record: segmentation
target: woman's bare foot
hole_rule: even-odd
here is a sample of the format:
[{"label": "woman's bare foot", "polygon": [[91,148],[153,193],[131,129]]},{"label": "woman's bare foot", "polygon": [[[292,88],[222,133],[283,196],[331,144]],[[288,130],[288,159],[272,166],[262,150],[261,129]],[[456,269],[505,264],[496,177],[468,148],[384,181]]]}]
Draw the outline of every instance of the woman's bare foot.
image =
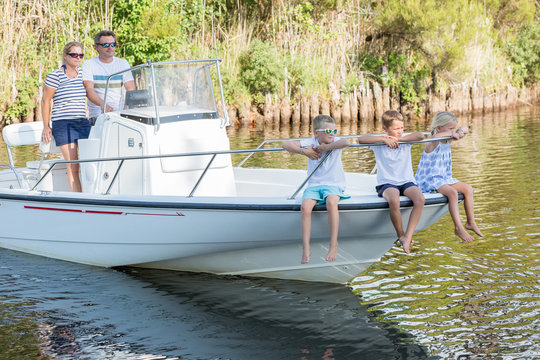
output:
[{"label": "woman's bare foot", "polygon": [[455,229],[455,235],[462,239],[465,242],[471,242],[475,239],[464,229],[460,229],[462,230]]},{"label": "woman's bare foot", "polygon": [[474,232],[480,237],[482,237],[484,236],[480,230],[476,223],[471,223],[473,224],[466,223],[465,226],[465,228]]},{"label": "woman's bare foot", "polygon": [[303,251],[301,262],[301,264],[305,264],[309,263],[310,259],[311,253],[309,249],[306,250],[308,251]]},{"label": "woman's bare foot", "polygon": [[327,255],[325,259],[327,261],[335,261],[337,257],[337,253],[338,249],[336,245],[335,247],[332,246],[331,245]]},{"label": "woman's bare foot", "polygon": [[404,236],[402,236],[398,239],[402,246],[405,253],[410,254],[410,247],[412,244],[412,239],[408,239]]}]

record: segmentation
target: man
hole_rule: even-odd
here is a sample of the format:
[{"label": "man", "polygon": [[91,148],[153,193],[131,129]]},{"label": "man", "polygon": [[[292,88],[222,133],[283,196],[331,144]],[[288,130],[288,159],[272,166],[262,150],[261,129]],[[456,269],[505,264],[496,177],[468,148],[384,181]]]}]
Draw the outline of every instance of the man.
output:
[{"label": "man", "polygon": [[94,38],[94,45],[99,55],[86,61],[82,64],[83,80],[83,84],[86,90],[88,101],[89,118],[92,119],[100,115],[102,112],[104,102],[106,102],[105,107],[105,112],[115,111],[122,107],[122,86],[125,86],[126,90],[135,90],[135,86],[132,74],[129,71],[113,77],[109,80],[109,87],[107,91],[107,98],[104,99],[106,85],[108,76],[130,68],[129,64],[126,60],[115,57],[114,55],[117,43],[115,33],[109,30],[101,30]]}]

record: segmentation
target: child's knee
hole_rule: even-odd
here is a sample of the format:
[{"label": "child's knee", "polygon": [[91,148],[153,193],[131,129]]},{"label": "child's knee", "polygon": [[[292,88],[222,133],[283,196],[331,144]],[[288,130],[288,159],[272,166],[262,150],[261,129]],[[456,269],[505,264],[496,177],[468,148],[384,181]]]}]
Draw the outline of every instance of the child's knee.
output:
[{"label": "child's knee", "polygon": [[301,205],[301,212],[305,214],[311,214],[315,204],[314,202],[309,202],[303,201]]},{"label": "child's knee", "polygon": [[386,199],[388,203],[390,208],[399,208],[400,206],[400,200],[399,196],[390,196],[386,198]]},{"label": "child's knee", "polygon": [[464,195],[467,196],[472,196],[474,191],[473,190],[472,186],[471,186],[468,184],[464,184],[463,189]]},{"label": "child's knee", "polygon": [[325,200],[328,208],[329,207],[337,207],[340,197],[336,195],[329,195]]},{"label": "child's knee", "polygon": [[425,204],[425,199],[424,195],[420,192],[416,192],[418,193],[414,193],[414,194],[411,198],[412,201],[414,206],[424,206]]},{"label": "child's knee", "polygon": [[458,197],[458,191],[455,189],[451,187],[446,191],[445,195],[449,200],[454,201],[454,200],[457,201]]},{"label": "child's knee", "polygon": [[312,207],[304,206],[301,207],[301,212],[304,214],[310,215],[312,212],[313,207],[312,209]]}]

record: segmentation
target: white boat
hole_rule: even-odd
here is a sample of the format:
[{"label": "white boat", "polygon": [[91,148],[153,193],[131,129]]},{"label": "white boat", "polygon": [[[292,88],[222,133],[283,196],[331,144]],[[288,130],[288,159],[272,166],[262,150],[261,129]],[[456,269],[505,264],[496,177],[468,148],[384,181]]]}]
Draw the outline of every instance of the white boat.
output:
[{"label": "white boat", "polygon": [[[312,226],[312,256],[309,264],[301,264],[300,192],[306,179],[306,171],[302,170],[233,166],[230,154],[284,151],[280,148],[244,150],[230,150],[226,129],[228,120],[224,105],[218,59],[144,64],[130,69],[138,89],[125,94],[125,109],[101,115],[91,129],[89,139],[79,141],[82,193],[71,193],[67,185],[66,161],[53,159],[28,162],[26,168],[15,168],[11,149],[15,146],[40,143],[42,122],[9,125],[2,130],[10,161],[9,168],[0,172],[0,247],[63,260],[106,267],[127,266],[326,282],[346,283],[375,262],[392,247],[396,238],[389,216],[387,203],[375,194],[375,174],[347,173],[347,192],[352,198],[340,202],[339,254],[336,262],[325,261],[329,239],[326,209],[320,206],[315,209]],[[438,194],[425,194],[427,201],[417,230],[428,227],[447,213],[446,198]],[[413,205],[407,198],[402,198],[401,209],[405,223]],[[213,90],[220,92],[218,108]],[[212,78],[217,80],[218,86],[214,88]]]}]

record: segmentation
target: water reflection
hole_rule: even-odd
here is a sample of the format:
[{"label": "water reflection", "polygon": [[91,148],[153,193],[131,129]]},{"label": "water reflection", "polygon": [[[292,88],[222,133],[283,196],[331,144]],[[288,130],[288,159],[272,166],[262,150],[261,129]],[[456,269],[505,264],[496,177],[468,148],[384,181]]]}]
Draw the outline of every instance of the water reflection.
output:
[{"label": "water reflection", "polygon": [[[476,218],[486,236],[470,244],[461,243],[453,234],[453,225],[450,217],[445,217],[431,227],[415,235],[416,244],[412,256],[404,256],[401,250],[393,249],[379,262],[355,279],[353,284],[354,292],[361,295],[362,303],[375,313],[379,321],[395,323],[401,329],[414,334],[416,341],[427,347],[429,353],[447,358],[504,356],[510,358],[532,358],[540,354],[540,344],[538,340],[540,311],[538,277],[539,273],[540,201],[538,194],[538,181],[540,170],[540,107],[525,107],[511,111],[480,116],[459,117],[460,123],[471,128],[471,134],[464,139],[453,144],[454,173],[455,177],[472,185],[475,190]],[[373,153],[366,149],[347,149],[343,154],[344,167],[349,171],[370,172],[374,165]],[[293,168],[306,168],[305,159],[298,156],[282,155],[285,164]],[[407,131],[428,131],[429,122],[410,122],[406,124]],[[417,165],[423,150],[422,146],[414,146],[412,152],[413,165]],[[360,124],[358,133],[380,132],[380,127]],[[255,157],[249,165],[266,167],[267,159]],[[245,146],[258,144],[258,139],[245,139]]]},{"label": "water reflection", "polygon": [[362,303],[377,311],[379,321],[391,321],[399,323],[399,328],[413,333],[418,342],[427,347],[429,353],[439,355],[445,358],[473,357],[535,358],[540,352],[538,319],[540,315],[538,278],[539,240],[540,236],[539,217],[540,202],[538,195],[540,114],[537,108],[525,108],[517,111],[463,119],[472,130],[472,134],[453,146],[454,170],[456,177],[472,185],[475,189],[477,222],[481,224],[485,237],[470,244],[461,243],[452,233],[453,226],[450,217],[445,217],[431,227],[418,233],[414,238],[417,244],[411,256],[405,256],[398,250],[394,249],[354,281],[354,292],[362,296]]},{"label": "water reflection", "polygon": [[[127,268],[112,270],[69,263],[0,249],[0,296],[27,303],[17,311],[28,314],[38,326],[41,352],[59,359],[360,359],[426,358],[426,353],[422,348],[412,343],[411,336],[396,329],[389,324],[380,324],[372,320],[366,306],[360,305],[358,298],[345,286],[265,279],[251,279],[165,271]],[[30,326],[26,331],[31,334],[37,331]]]}]

